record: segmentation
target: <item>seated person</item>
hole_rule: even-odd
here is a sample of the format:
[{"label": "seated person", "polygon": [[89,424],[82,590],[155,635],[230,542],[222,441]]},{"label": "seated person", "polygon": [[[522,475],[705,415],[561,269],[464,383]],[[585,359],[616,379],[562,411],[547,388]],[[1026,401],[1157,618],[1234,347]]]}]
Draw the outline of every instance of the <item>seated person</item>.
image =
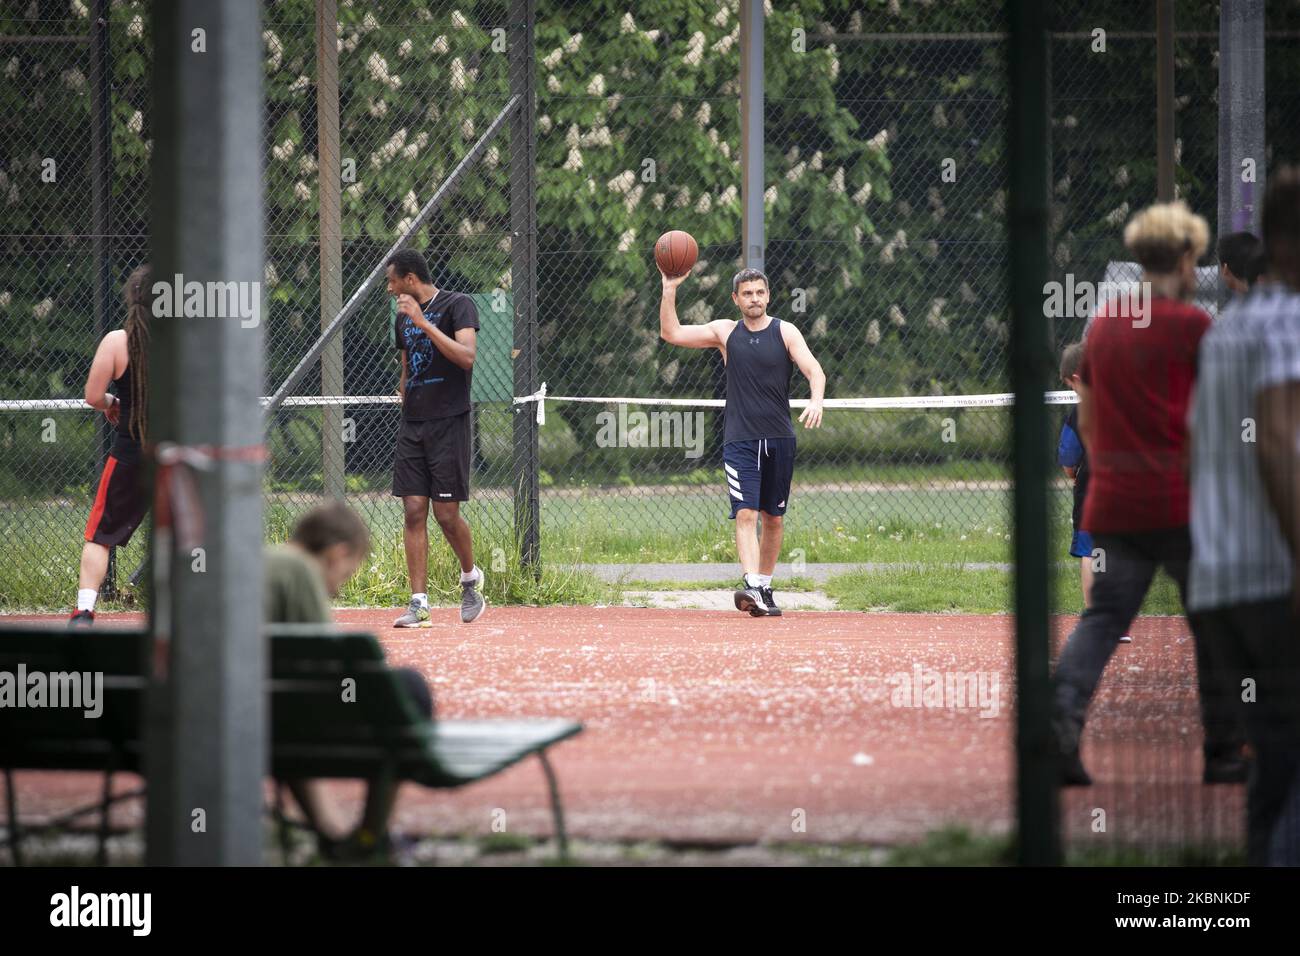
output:
[{"label": "seated person", "polygon": [[[267,623],[332,623],[330,601],[361,565],[370,550],[369,530],[357,514],[339,501],[315,508],[299,520],[288,542],[265,550],[265,615]],[[395,790],[369,785],[364,813],[358,826],[348,834],[336,808],[326,800],[321,786],[317,781],[295,780],[286,783],[318,838],[321,856],[329,860],[361,859],[385,849]],[[432,719],[433,703],[429,687],[418,670],[397,667],[395,672],[421,711]]]}]

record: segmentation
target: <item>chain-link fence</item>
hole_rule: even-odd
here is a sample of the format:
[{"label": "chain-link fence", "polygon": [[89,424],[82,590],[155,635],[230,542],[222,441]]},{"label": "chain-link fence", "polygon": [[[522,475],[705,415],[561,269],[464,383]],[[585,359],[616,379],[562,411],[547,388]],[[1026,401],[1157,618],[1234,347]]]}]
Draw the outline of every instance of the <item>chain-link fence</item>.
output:
[{"label": "chain-link fence", "polygon": [[[535,159],[524,178],[536,205],[536,379],[551,395],[609,399],[605,404],[547,401],[536,462],[520,459],[518,417],[535,413],[519,374],[511,204],[524,146],[504,122],[411,240],[428,257],[437,285],[477,295],[482,328],[475,380],[473,499],[465,510],[488,561],[516,553],[518,469],[536,467],[542,554],[548,561],[727,560],[733,549],[720,461],[720,410],[655,404],[656,399],[722,399],[724,370],[717,352],[677,349],[658,339],[659,280],[649,249],[661,231],[684,228],[698,239],[701,259],[678,297],[683,322],[734,316],[729,280],[741,261],[739,5],[537,4],[533,57]],[[766,267],[772,281],[772,313],[800,327],[828,375],[828,398],[947,396],[930,408],[830,409],[820,431],[798,429],[799,457],[785,553],[807,561],[1006,560],[1009,420],[1004,407],[949,399],[1006,391],[1005,43],[997,4],[831,3],[770,5],[765,21]],[[102,419],[77,406],[92,351],[102,333],[121,324],[120,281],[148,253],[149,41],[146,4],[6,0],[0,20],[3,113],[0,423],[0,526],[11,547],[0,576],[0,607],[66,604],[105,440]],[[512,97],[509,2],[339,2],[330,56],[317,60],[315,3],[287,0],[265,6],[266,386],[273,393]],[[1053,263],[1058,275],[1100,280],[1124,254],[1118,237],[1125,218],[1155,195],[1155,16],[1141,5],[1108,2],[1058,14],[1052,46]],[[282,537],[294,514],[325,495],[342,493],[368,516],[381,546],[399,548],[401,509],[388,493],[398,412],[390,308],[380,280],[268,421],[267,534]],[[1217,2],[1179,5],[1178,73],[1179,191],[1215,223]],[[1270,160],[1296,155],[1295,63],[1283,54],[1267,58]],[[332,85],[337,85],[337,213],[319,165]],[[1270,51],[1297,25],[1292,5],[1269,5]],[[1069,488],[1061,481],[1053,496],[1062,544],[1068,530]],[[1080,337],[1082,318],[1057,321],[1058,343]],[[143,558],[139,538],[120,557],[123,579]],[[1098,26],[1108,31],[1105,52],[1095,50]]]},{"label": "chain-link fence", "polygon": [[[685,323],[734,315],[729,281],[741,263],[740,26],[737,3],[538,3],[531,48],[517,2],[342,0],[319,45],[317,4],[282,0],[265,7],[266,395],[276,392],[440,190],[410,243],[425,253],[438,286],[475,295],[482,326],[474,378],[473,495],[466,509],[483,562],[514,561],[527,508],[518,488],[537,483],[541,553],[547,561],[728,561],[733,551],[720,453],[723,368],[717,353],[669,347],[657,334],[660,282],[649,250],[660,232],[683,228],[699,241],[700,261],[677,299]],[[801,430],[784,556],[797,561],[1001,562],[1009,555],[1007,406],[968,398],[1006,392],[1006,42],[996,3],[807,2],[770,5],[765,20],[765,264],[772,283],[771,313],[800,327],[827,374],[830,399],[931,397],[931,407],[832,408],[819,432]],[[120,283],[148,255],[150,115],[148,7],[132,0],[0,0],[0,537],[0,609],[68,604],[83,530],[109,434],[79,398],[96,342],[121,322]],[[1100,281],[1123,259],[1123,222],[1156,194],[1154,13],[1149,5],[1105,0],[1078,11],[1059,4],[1051,45],[1051,278]],[[400,506],[388,492],[399,411],[390,304],[380,279],[267,419],[267,537],[283,538],[295,515],[327,495],[344,495],[370,521],[381,558],[357,577],[365,595],[404,598]],[[1107,776],[1121,781],[1102,802],[1114,822],[1156,802],[1173,810],[1114,835],[1113,845],[1220,846],[1240,843],[1240,791],[1189,786],[1196,760],[1181,738],[1197,729],[1189,673],[1175,703],[1153,707],[1140,730],[1103,718],[1089,731],[1111,748]],[[1179,3],[1176,66],[1179,193],[1216,227],[1218,2]],[[1268,3],[1266,166],[1300,155],[1300,60],[1287,53],[1300,27],[1300,6]],[[1066,805],[1066,832],[1080,845],[1097,834],[1092,804]],[[535,456],[525,422],[538,405],[515,402],[545,382],[549,396]],[[118,585],[144,560],[143,535],[118,552]],[[533,87],[535,144],[509,108]],[[1054,487],[1057,542],[1068,535],[1070,488]],[[1083,315],[1056,320],[1057,345],[1080,338]]]}]

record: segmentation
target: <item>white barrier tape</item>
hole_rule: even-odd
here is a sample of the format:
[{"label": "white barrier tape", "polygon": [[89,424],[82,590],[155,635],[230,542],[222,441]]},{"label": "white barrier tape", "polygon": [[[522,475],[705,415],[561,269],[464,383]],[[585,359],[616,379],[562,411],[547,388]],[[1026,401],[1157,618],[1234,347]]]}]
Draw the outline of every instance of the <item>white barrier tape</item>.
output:
[{"label": "white barrier tape", "polygon": [[[829,409],[940,409],[974,407],[1006,407],[1014,404],[1014,395],[1009,392],[978,395],[825,399],[822,406]],[[618,397],[598,397],[549,395],[544,385],[533,395],[512,397],[512,404],[538,403],[538,424],[544,424],[544,407],[546,400],[609,405],[621,404],[684,407],[725,407],[725,400]],[[394,395],[374,396],[289,396],[281,403],[287,407],[309,407],[400,404],[400,396]],[[90,407],[79,399],[47,399],[43,400],[0,400],[0,412],[23,411],[91,411]],[[1074,404],[1078,398],[1073,391],[1054,391],[1045,393],[1044,402],[1050,405]],[[789,404],[794,408],[804,408],[810,401],[806,399],[792,399]],[[271,400],[269,396],[260,399],[264,406]]]},{"label": "white barrier tape", "polygon": [[[282,406],[301,407],[400,404],[401,398],[397,395],[363,396],[309,396],[288,397],[282,401]],[[0,400],[0,412],[81,411],[93,411],[84,401],[77,399],[46,399],[44,400]],[[271,400],[270,396],[259,399],[264,407]]]},{"label": "white barrier tape", "polygon": [[[993,393],[978,395],[941,396],[910,396],[867,398],[825,399],[822,407],[829,409],[945,409],[975,407],[1008,407],[1014,405],[1014,393]],[[725,407],[725,400],[616,397],[600,397],[548,395],[544,382],[539,391],[531,395],[513,397],[513,404],[538,403],[538,425],[544,424],[544,405],[547,400],[608,405],[646,405],[684,407]],[[1050,405],[1076,404],[1077,396],[1072,390],[1044,392],[1044,403]],[[791,399],[791,408],[803,408],[809,404],[809,399]]]}]

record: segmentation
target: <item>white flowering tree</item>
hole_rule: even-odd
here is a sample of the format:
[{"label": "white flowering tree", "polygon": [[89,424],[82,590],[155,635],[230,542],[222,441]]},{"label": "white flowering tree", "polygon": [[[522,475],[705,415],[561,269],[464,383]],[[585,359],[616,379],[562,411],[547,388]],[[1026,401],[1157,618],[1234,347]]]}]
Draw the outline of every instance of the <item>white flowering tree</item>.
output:
[{"label": "white flowering tree", "polygon": [[[1004,370],[1003,52],[990,40],[935,43],[855,39],[861,33],[954,33],[1001,29],[995,4],[801,0],[771,5],[766,19],[767,263],[773,282],[773,312],[803,328],[831,378],[831,395],[978,391],[998,386]],[[538,0],[536,33],[538,274],[542,374],[554,391],[611,395],[713,395],[717,358],[662,346],[657,337],[653,240],[667,228],[687,229],[700,243],[701,262],[680,295],[686,322],[730,314],[729,280],[740,259],[739,5],[691,0],[596,0],[581,4]],[[345,292],[355,287],[504,105],[508,92],[504,2],[341,1],[336,38],[339,50]],[[92,351],[88,62],[84,45],[37,44],[0,50],[0,201],[5,219],[0,260],[0,384],[7,397],[75,396]],[[264,12],[266,136],[264,192],[267,212],[268,379],[277,384],[317,334],[318,300],[314,7],[310,0],[277,0]],[[1108,93],[1128,104],[1150,77],[1149,48],[1133,42],[1115,44],[1055,83],[1054,254],[1061,269],[1106,251],[1127,211],[1150,196],[1155,171],[1148,110],[1107,107]],[[113,272],[119,281],[145,253],[148,227],[148,16],[143,0],[112,3],[114,211]],[[508,167],[512,145],[504,133],[414,243],[427,252],[440,283],[476,293],[509,287]],[[1180,88],[1193,98],[1180,112],[1180,187],[1212,216],[1212,70],[1200,71],[1180,40]],[[381,292],[345,335],[348,390],[389,392],[394,381]],[[6,33],[85,33],[88,13],[83,0],[49,1],[6,22]],[[1289,99],[1269,94],[1269,139],[1277,156],[1295,155],[1298,124],[1285,122]],[[1088,18],[1132,28],[1136,13],[1121,0],[1104,0],[1057,26],[1082,31]],[[1214,0],[1201,0],[1180,9],[1180,23],[1213,30]],[[1268,59],[1270,91],[1296,78],[1296,60]],[[56,160],[57,182],[42,181],[47,159]]]},{"label": "white flowering tree", "polygon": [[[719,366],[717,355],[670,348],[658,339],[659,277],[651,254],[655,238],[668,229],[686,229],[700,244],[700,262],[679,297],[684,322],[699,322],[732,314],[730,279],[741,264],[739,24],[737,3],[705,5],[683,0],[636,4],[606,0],[576,10],[539,4],[538,208],[542,234],[538,281],[543,374],[553,390],[590,395],[673,395],[713,397]],[[840,56],[824,43],[797,48],[789,39],[804,18],[786,10],[768,9],[765,66],[768,79],[766,212],[775,313],[811,329],[813,313],[795,311],[794,288],[805,289],[799,300],[856,322],[847,306],[859,292],[839,286],[843,270],[857,282],[874,226],[864,208],[870,195],[889,196],[887,150],[878,129],[865,129],[835,100]],[[776,142],[788,133],[799,138],[817,166],[789,174]],[[839,240],[833,257],[802,258],[803,246],[789,240],[812,236]],[[604,470],[600,449],[566,463],[574,475]],[[556,406],[582,428],[584,408]],[[859,359],[831,353],[822,358],[833,372],[840,361]],[[611,452],[608,467],[627,459]]]}]

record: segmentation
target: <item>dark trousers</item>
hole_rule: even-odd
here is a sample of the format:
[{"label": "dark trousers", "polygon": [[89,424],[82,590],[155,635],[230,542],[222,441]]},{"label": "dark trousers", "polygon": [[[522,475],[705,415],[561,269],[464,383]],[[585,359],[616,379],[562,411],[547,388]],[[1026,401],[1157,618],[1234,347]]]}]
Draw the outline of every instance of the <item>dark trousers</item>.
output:
[{"label": "dark trousers", "polygon": [[[1094,574],[1090,603],[1070,635],[1058,661],[1054,683],[1057,733],[1063,751],[1077,750],[1090,703],[1106,665],[1140,609],[1157,569],[1162,567],[1175,582],[1184,606],[1191,546],[1189,530],[1185,527],[1127,534],[1093,534],[1094,549],[1101,548],[1106,566]],[[1207,655],[1205,643],[1192,623],[1206,759],[1239,755],[1245,734],[1224,674]]]},{"label": "dark trousers", "polygon": [[1254,865],[1300,865],[1300,646],[1300,623],[1290,610],[1288,597],[1275,600],[1223,607],[1192,614],[1192,625],[1238,689],[1233,699],[1244,720],[1247,737],[1256,753],[1248,786],[1248,862]]}]

